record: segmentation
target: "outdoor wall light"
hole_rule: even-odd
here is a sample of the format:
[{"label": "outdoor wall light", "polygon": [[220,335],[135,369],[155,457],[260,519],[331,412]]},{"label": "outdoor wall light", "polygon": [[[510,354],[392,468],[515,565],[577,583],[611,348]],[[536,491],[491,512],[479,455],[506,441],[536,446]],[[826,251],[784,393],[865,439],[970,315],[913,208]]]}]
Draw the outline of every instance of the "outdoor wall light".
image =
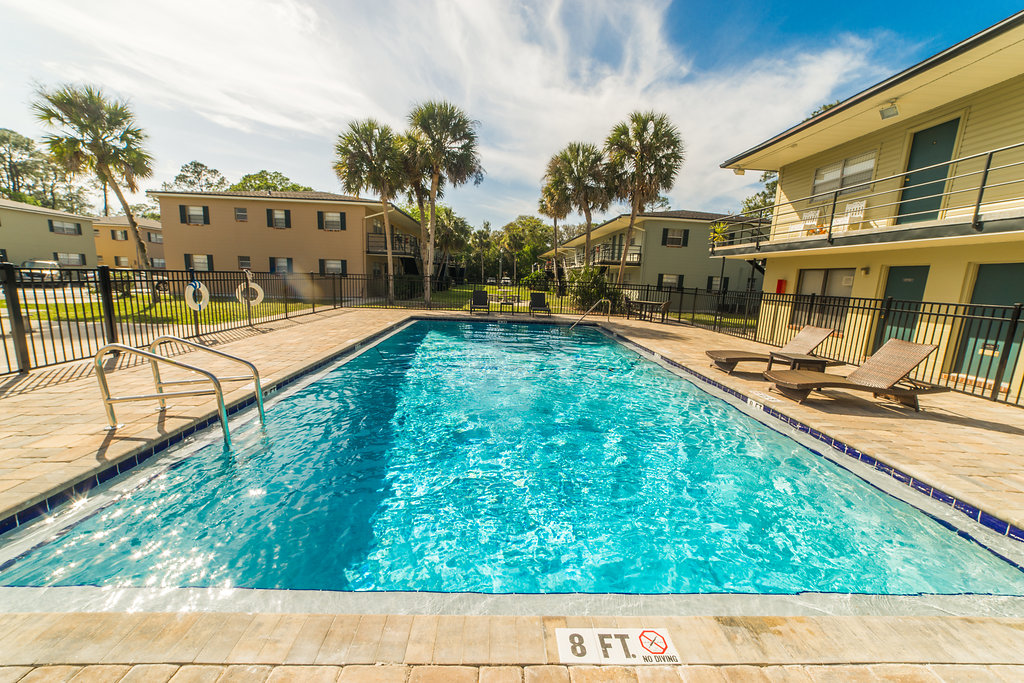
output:
[{"label": "outdoor wall light", "polygon": [[899,115],[899,111],[895,101],[895,100],[889,102],[887,106],[883,107],[879,111],[880,116],[883,120],[895,117]]},{"label": "outdoor wall light", "polygon": [[745,173],[745,169],[741,167],[738,167],[733,169],[733,173],[738,176],[743,176]]},{"label": "outdoor wall light", "polygon": [[862,274],[867,276],[870,272],[870,268],[869,266],[865,266],[860,269]]}]

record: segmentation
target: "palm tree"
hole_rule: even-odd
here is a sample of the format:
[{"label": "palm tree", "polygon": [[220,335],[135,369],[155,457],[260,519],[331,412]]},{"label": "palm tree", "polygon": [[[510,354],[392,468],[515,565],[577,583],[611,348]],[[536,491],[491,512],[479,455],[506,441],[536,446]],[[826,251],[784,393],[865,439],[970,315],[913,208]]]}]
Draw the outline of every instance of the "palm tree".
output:
[{"label": "palm tree", "polygon": [[568,194],[560,176],[552,177],[545,176],[545,182],[541,190],[538,210],[543,215],[549,217],[553,220],[554,275],[556,287],[559,287],[558,262],[558,246],[559,242],[558,231],[558,220],[566,218],[571,207]]},{"label": "palm tree", "polygon": [[[415,203],[417,207],[416,218],[420,228],[420,238],[419,243],[421,260],[426,278],[426,265],[428,258],[427,210],[426,209],[430,194],[431,170],[424,152],[424,143],[422,135],[414,129],[410,129],[400,138],[406,197],[410,203]],[[443,181],[437,192],[437,198],[443,197]],[[425,279],[425,296],[429,296],[429,282]]]},{"label": "palm tree", "polygon": [[484,259],[491,242],[490,235],[489,222],[484,222],[484,228],[474,231],[472,238],[472,246],[474,250],[479,253],[480,259],[480,283],[483,284],[485,280],[484,265]]},{"label": "palm tree", "polygon": [[685,156],[684,144],[677,129],[666,115],[650,112],[632,112],[628,119],[614,126],[605,143],[616,198],[629,201],[631,213],[619,267],[617,283],[622,285],[629,246],[632,239],[636,216],[650,204],[658,200],[661,194],[670,190]]},{"label": "palm tree", "polygon": [[413,108],[409,116],[410,125],[421,136],[421,152],[430,170],[429,217],[427,232],[427,259],[425,265],[425,300],[430,303],[430,279],[433,273],[433,262],[437,195],[443,183],[456,187],[470,181],[479,184],[484,179],[478,151],[477,123],[472,120],[457,106],[445,101],[427,101]]},{"label": "palm tree", "polygon": [[[133,193],[138,191],[138,180],[152,176],[152,157],[142,146],[148,135],[136,124],[135,115],[125,101],[108,98],[103,91],[90,85],[79,87],[64,85],[52,91],[37,90],[38,99],[31,105],[37,119],[57,132],[43,137],[53,160],[64,167],[73,175],[90,172],[96,175],[100,183],[113,189],[125,213],[140,256],[146,268],[151,266],[149,254],[132,211],[121,188],[121,182]],[[154,303],[160,295],[153,289]]]},{"label": "palm tree", "polygon": [[436,239],[437,247],[442,251],[442,268],[447,278],[449,269],[448,264],[451,253],[463,252],[468,246],[472,229],[468,222],[447,206],[439,206],[438,211],[438,227]]},{"label": "palm tree", "polygon": [[581,142],[571,142],[549,160],[545,177],[545,185],[550,180],[557,180],[563,188],[570,207],[584,215],[586,227],[585,254],[587,267],[592,266],[591,241],[592,217],[593,211],[604,211],[608,209],[611,198],[608,173],[603,151],[594,144]]},{"label": "palm tree", "polygon": [[393,237],[390,221],[390,199],[403,189],[405,180],[401,145],[390,127],[371,118],[351,122],[347,131],[339,136],[336,146],[336,161],[333,167],[346,192],[357,194],[365,189],[378,194],[381,202],[384,223],[387,266],[388,296],[389,303],[394,301],[394,266],[392,252]]}]

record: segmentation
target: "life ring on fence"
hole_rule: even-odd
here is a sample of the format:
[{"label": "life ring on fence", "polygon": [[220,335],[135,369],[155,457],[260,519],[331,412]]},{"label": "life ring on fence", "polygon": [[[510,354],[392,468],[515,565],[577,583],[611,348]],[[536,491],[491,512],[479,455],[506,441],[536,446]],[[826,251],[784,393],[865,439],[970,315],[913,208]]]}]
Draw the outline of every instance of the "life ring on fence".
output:
[{"label": "life ring on fence", "polygon": [[[200,312],[208,305],[210,298],[209,290],[206,285],[197,280],[193,280],[186,285],[184,298],[186,305],[194,311]],[[194,300],[196,291],[199,295],[199,301]]]},{"label": "life ring on fence", "polygon": [[246,303],[246,299],[242,297],[250,289],[255,290],[255,296],[248,300],[251,305],[258,305],[264,300],[264,291],[261,286],[253,282],[241,283],[236,289],[235,294],[236,299],[241,303]]}]

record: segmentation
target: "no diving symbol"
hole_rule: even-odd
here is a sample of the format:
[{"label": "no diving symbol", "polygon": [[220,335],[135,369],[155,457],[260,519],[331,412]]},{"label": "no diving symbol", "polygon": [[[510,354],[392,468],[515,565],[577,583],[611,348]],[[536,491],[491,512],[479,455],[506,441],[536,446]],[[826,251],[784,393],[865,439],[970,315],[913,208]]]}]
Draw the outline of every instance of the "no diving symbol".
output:
[{"label": "no diving symbol", "polygon": [[655,631],[649,630],[644,630],[639,635],[639,640],[642,647],[651,654],[660,655],[664,654],[668,650],[668,645],[666,639],[662,635]]}]

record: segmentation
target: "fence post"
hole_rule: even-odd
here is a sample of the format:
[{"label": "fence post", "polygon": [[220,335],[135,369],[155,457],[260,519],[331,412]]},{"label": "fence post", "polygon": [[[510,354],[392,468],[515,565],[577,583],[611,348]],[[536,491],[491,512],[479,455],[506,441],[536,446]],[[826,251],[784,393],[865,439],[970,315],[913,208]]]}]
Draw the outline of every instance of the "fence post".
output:
[{"label": "fence post", "polygon": [[697,295],[698,289],[694,287],[691,315],[691,323],[695,324],[697,304]]},{"label": "fence post", "polygon": [[21,308],[17,284],[17,275],[14,265],[10,263],[1,263],[2,272],[3,288],[8,310],[8,318],[10,322],[12,339],[19,373],[28,373],[31,366],[27,332]]},{"label": "fence post", "polygon": [[102,265],[97,267],[97,286],[103,312],[104,332],[107,344],[118,342],[116,326],[112,286],[109,266]]},{"label": "fence post", "polygon": [[893,297],[889,296],[884,300],[879,315],[876,332],[873,353],[883,342],[882,336],[884,335],[886,324],[890,314],[893,302]]},{"label": "fence post", "polygon": [[311,293],[312,309],[312,313],[316,312],[315,304],[316,296],[316,289],[314,275],[313,271],[310,271],[309,274],[311,287],[310,288]]},{"label": "fence post", "polygon": [[1016,303],[1013,309],[1006,334],[993,382],[993,388],[991,398],[994,401],[998,401],[999,390],[1007,366],[1009,354],[1021,318],[1022,308],[1022,303]]},{"label": "fence post", "polygon": [[246,308],[248,326],[252,327],[252,302],[250,294],[252,281],[251,271],[246,268],[243,272],[245,280],[245,296],[244,296]]},{"label": "fence post", "polygon": [[338,308],[337,286],[340,280],[340,276],[336,274],[332,274],[331,279],[331,283],[332,303],[334,309]]},{"label": "fence post", "polygon": [[287,271],[281,275],[281,279],[283,287],[284,303],[284,310],[285,318],[288,319],[288,302],[289,304],[288,295],[288,288]]}]

